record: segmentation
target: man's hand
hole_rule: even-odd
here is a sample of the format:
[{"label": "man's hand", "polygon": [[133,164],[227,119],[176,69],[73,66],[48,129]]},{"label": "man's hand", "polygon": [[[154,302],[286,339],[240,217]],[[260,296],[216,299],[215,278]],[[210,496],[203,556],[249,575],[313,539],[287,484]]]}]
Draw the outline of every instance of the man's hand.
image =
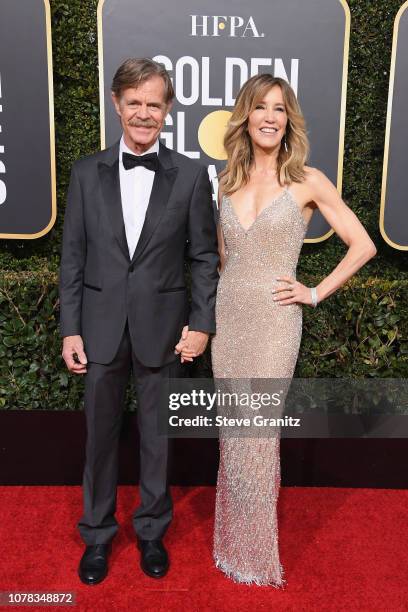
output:
[{"label": "man's hand", "polygon": [[181,354],[181,364],[185,361],[193,361],[194,358],[199,356],[204,352],[208,342],[209,334],[205,332],[195,331],[190,331],[186,325],[183,329],[181,338],[175,349],[176,354]]},{"label": "man's hand", "polygon": [[[79,334],[72,336],[66,336],[63,340],[63,347],[62,356],[69,371],[76,374],[83,374],[87,372],[86,363],[87,365],[87,358],[84,349],[82,338]],[[77,360],[73,357],[76,356]]]}]

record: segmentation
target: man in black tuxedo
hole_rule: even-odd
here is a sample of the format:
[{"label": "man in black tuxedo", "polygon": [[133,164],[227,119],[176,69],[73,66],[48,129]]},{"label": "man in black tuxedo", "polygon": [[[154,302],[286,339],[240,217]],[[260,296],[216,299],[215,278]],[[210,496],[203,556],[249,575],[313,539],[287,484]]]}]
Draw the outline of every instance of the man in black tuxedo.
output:
[{"label": "man in black tuxedo", "polygon": [[[83,486],[84,509],[78,527],[86,548],[79,566],[80,579],[87,584],[100,583],[107,574],[111,541],[119,528],[115,518],[118,462],[118,443],[125,390],[132,368],[138,397],[138,424],[140,436],[140,483],[141,505],[134,512],[133,523],[141,553],[141,567],[151,577],[161,577],[168,571],[168,557],[162,538],[172,518],[172,503],[167,481],[168,439],[156,432],[161,383],[170,377],[179,375],[181,347],[186,350],[191,358],[200,355],[205,349],[210,334],[215,332],[214,310],[218,273],[218,253],[210,183],[206,169],[192,160],[165,147],[158,138],[174,96],[171,80],[162,65],[148,59],[129,59],[118,68],[112,83],[112,98],[123,129],[122,139],[109,148],[75,162],[72,169],[64,226],[60,281],[61,332],[63,338],[63,356],[69,371],[85,375],[85,409],[87,425],[87,439]],[[191,304],[186,293],[184,273],[185,254],[191,262]]]}]

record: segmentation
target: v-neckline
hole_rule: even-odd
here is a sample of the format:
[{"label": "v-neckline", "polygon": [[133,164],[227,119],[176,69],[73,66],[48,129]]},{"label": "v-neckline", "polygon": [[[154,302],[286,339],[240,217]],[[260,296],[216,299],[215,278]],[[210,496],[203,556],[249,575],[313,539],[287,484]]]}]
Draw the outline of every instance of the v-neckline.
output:
[{"label": "v-neckline", "polygon": [[[230,196],[224,196],[225,199],[228,199],[232,212],[238,224],[244,233],[247,234],[253,227],[266,210],[271,208],[279,198],[286,193],[290,193],[287,187],[284,187],[280,193],[266,206],[265,206],[255,218],[251,225],[246,229],[245,229],[240,220],[235,210]],[[305,224],[303,216],[300,211],[298,206],[296,205],[302,218]]]}]

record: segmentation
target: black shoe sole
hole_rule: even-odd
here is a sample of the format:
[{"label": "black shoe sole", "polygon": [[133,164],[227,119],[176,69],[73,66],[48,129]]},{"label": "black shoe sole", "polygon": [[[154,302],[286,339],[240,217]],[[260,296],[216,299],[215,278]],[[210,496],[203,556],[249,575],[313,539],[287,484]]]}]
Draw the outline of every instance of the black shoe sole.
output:
[{"label": "black shoe sole", "polygon": [[102,577],[101,577],[97,580],[95,580],[89,581],[83,578],[79,572],[78,571],[78,575],[82,583],[88,586],[90,586],[95,585],[100,583],[107,577],[108,573],[107,571]]},{"label": "black shoe sole", "polygon": [[140,566],[143,572],[148,576],[154,578],[160,578],[164,577],[167,573],[169,568],[169,566],[166,567],[166,569],[159,573],[155,573],[151,572],[145,568],[144,568],[142,564],[140,564]]}]

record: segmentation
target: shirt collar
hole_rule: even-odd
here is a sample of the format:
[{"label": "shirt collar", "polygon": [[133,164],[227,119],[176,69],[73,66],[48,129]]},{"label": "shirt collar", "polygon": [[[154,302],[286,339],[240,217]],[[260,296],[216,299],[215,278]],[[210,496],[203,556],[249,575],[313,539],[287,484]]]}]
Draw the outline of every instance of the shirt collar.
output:
[{"label": "shirt collar", "polygon": [[[126,144],[124,140],[124,136],[122,133],[122,138],[121,136],[119,151],[121,164],[122,162],[122,152],[126,152],[133,155],[138,155],[132,151]],[[143,155],[150,153],[159,153],[159,139],[157,138],[155,142],[153,144],[148,150],[143,153]]]}]

